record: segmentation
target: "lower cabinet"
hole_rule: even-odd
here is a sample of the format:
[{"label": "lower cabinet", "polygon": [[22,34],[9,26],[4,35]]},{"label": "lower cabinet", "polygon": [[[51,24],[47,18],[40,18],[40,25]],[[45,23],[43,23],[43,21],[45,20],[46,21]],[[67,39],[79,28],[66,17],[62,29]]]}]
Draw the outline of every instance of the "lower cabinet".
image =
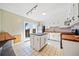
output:
[{"label": "lower cabinet", "polygon": [[33,43],[33,48],[36,50],[40,50],[40,38],[37,36],[35,36],[33,40],[34,40]]},{"label": "lower cabinet", "polygon": [[46,36],[45,35],[40,37],[42,38],[40,39],[41,41],[41,48],[43,48],[46,44]]}]

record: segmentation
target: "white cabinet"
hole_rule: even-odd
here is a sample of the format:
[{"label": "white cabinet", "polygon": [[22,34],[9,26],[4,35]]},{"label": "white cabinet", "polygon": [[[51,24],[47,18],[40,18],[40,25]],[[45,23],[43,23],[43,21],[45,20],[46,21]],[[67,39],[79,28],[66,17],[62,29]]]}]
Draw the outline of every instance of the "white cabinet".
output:
[{"label": "white cabinet", "polygon": [[50,43],[54,45],[56,45],[54,46],[58,49],[60,49],[60,45],[61,35],[60,37],[61,33],[49,33],[49,42],[47,43],[51,44]]},{"label": "white cabinet", "polygon": [[36,36],[35,36],[33,40],[33,48],[38,51],[38,49],[39,51],[41,47],[40,46],[40,37]]},{"label": "white cabinet", "polygon": [[46,35],[39,36],[37,35],[32,35],[30,41],[30,43],[33,49],[38,51],[43,48],[46,44],[46,39],[47,41]]},{"label": "white cabinet", "polygon": [[49,33],[49,39],[50,39],[54,41],[60,41],[60,33]]},{"label": "white cabinet", "polygon": [[75,5],[73,6],[72,7],[72,11],[73,9],[72,14],[73,15],[72,18],[74,15],[74,20],[75,18],[74,22],[72,19],[71,25],[76,24],[74,23],[78,22],[78,4],[76,3],[72,5]]},{"label": "white cabinet", "polygon": [[44,46],[45,42],[45,37],[43,36],[42,35],[40,39],[41,41],[41,48]]},{"label": "white cabinet", "polygon": [[[78,23],[78,10],[79,6],[78,8],[78,3],[73,3],[69,4],[66,8],[66,14],[65,12],[66,16],[64,17],[66,17],[65,21],[67,22],[64,22],[65,26],[71,26],[75,24],[77,21]],[[69,24],[71,25],[66,25]]]}]

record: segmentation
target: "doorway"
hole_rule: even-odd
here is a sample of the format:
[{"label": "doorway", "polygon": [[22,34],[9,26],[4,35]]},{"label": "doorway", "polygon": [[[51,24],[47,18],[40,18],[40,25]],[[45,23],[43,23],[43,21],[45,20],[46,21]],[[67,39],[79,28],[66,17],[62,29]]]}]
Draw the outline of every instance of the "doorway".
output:
[{"label": "doorway", "polygon": [[25,35],[24,33],[25,37],[24,41],[26,41],[30,40],[31,35],[29,34],[36,33],[37,32],[36,27],[37,29],[37,25],[34,23],[30,23],[32,22],[28,23],[30,22],[26,23],[25,24],[25,30],[24,28]]},{"label": "doorway", "polygon": [[29,23],[25,23],[25,37],[24,41],[29,41],[30,39],[30,27]]},{"label": "doorway", "polygon": [[25,29],[25,35],[26,39],[28,37],[30,37],[30,29]]}]

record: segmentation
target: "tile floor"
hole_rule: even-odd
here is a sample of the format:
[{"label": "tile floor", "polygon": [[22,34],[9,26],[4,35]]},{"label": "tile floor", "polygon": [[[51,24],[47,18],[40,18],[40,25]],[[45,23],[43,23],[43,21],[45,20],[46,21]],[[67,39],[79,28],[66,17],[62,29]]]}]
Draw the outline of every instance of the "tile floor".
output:
[{"label": "tile floor", "polygon": [[0,56],[79,56],[79,42],[75,42],[63,40],[63,49],[60,49],[59,46],[60,45],[59,42],[49,40],[46,42],[48,42],[47,46],[46,46],[39,52],[36,51],[32,49],[30,45],[30,41],[26,42],[28,41],[26,41],[22,43],[17,44],[11,47],[3,48],[1,52],[1,55]]},{"label": "tile floor", "polygon": [[21,43],[17,45],[14,45],[13,47],[14,53],[15,51],[16,56],[62,56],[63,54],[63,49],[62,49],[55,47],[55,45],[53,41],[49,42],[51,41],[48,41],[48,44],[39,52],[32,49],[30,45],[30,41],[22,43]]}]

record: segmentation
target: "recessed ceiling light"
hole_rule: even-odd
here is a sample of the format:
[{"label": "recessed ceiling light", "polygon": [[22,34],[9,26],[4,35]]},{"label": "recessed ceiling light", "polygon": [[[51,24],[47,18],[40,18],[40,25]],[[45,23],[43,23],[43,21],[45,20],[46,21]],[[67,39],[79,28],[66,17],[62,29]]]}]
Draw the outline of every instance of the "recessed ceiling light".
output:
[{"label": "recessed ceiling light", "polygon": [[46,15],[46,13],[42,13],[42,15]]}]

